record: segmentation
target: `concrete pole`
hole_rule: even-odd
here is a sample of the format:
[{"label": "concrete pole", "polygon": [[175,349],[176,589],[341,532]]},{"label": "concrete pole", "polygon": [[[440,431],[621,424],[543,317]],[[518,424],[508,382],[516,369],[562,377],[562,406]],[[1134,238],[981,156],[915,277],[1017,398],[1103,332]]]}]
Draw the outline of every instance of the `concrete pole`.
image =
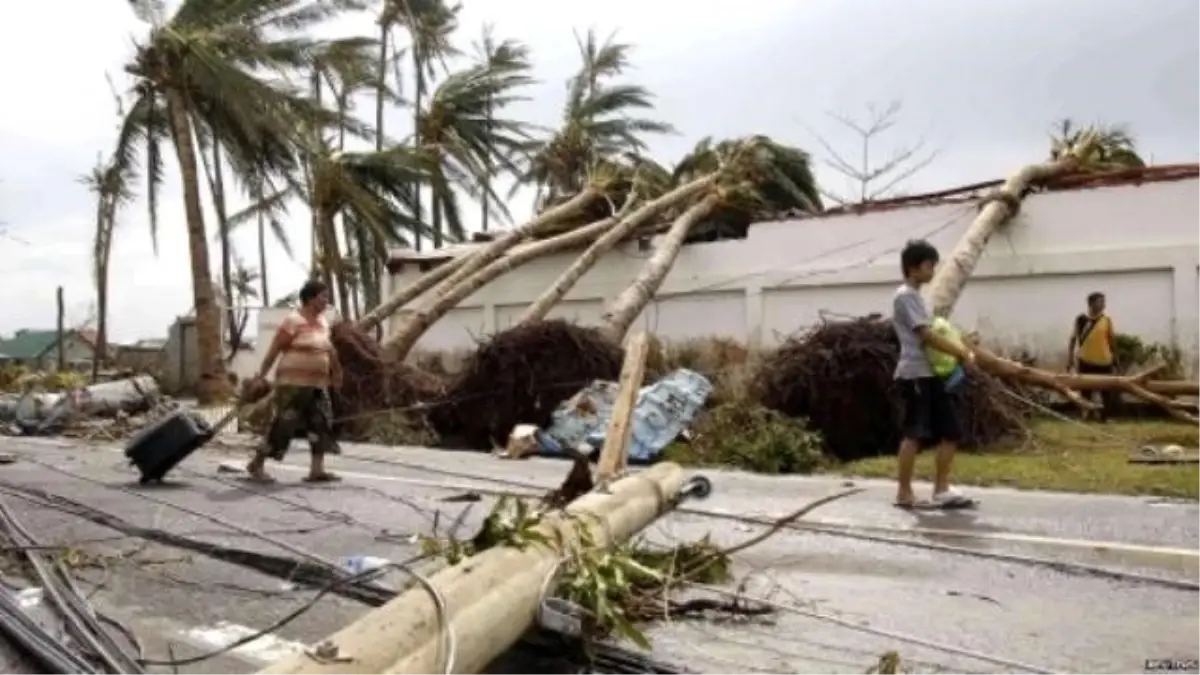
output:
[{"label": "concrete pole", "polygon": [[[613,483],[608,494],[590,493],[569,504],[566,515],[549,515],[539,528],[555,545],[532,544],[521,550],[509,547],[492,548],[438,573],[429,580],[444,598],[456,645],[453,673],[477,673],[515,643],[536,620],[542,589],[564,553],[565,543],[578,541],[577,527],[588,527],[598,546],[609,547],[636,534],[658,518],[678,496],[684,484],[682,469],[674,463],[662,463]],[[336,648],[336,659],[300,655],[284,659],[265,669],[263,673],[329,674],[336,673],[444,673],[445,657],[435,604],[425,589],[418,585],[331,636],[328,641]]]}]

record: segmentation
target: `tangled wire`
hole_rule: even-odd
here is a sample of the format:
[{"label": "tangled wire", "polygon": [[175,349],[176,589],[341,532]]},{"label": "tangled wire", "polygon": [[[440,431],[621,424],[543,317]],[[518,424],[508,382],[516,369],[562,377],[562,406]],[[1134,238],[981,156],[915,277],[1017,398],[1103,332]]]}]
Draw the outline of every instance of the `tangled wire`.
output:
[{"label": "tangled wire", "polygon": [[[812,428],[822,434],[827,453],[843,461],[893,452],[899,442],[900,399],[892,378],[900,347],[889,322],[874,315],[857,319],[825,321],[799,337],[791,339],[765,359],[754,380],[763,404],[790,416],[807,418]],[[989,376],[972,372],[960,394],[964,447],[986,445],[1022,427],[1022,415],[999,394],[999,383]]]},{"label": "tangled wire", "polygon": [[493,335],[467,360],[462,371],[451,384],[444,404],[431,411],[430,420],[443,438],[451,438],[465,447],[486,450],[505,443],[513,427],[521,422],[544,427],[551,422],[551,414],[559,404],[596,379],[615,380],[619,375],[623,354],[621,347],[604,338],[595,328],[581,327],[559,319],[522,325]]}]

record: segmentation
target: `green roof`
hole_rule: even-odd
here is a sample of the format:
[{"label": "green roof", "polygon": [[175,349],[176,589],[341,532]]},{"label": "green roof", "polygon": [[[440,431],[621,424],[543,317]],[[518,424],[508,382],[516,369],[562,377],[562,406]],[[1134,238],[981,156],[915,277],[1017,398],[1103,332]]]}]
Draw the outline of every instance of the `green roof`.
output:
[{"label": "green roof", "polygon": [[0,338],[0,352],[10,359],[31,359],[39,357],[56,344],[57,332],[53,330],[42,331],[38,330],[20,330],[13,337],[5,339]]}]

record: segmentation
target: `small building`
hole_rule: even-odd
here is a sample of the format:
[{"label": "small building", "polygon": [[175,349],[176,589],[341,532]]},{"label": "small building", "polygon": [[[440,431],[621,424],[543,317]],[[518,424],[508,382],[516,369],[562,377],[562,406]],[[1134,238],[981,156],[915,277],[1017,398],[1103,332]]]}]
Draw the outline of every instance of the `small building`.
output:
[{"label": "small building", "polygon": [[[58,333],[54,330],[42,330],[20,329],[11,338],[0,338],[0,364],[24,366],[33,370],[50,371],[56,370],[58,366]],[[64,332],[63,354],[66,367],[72,370],[90,370],[94,359],[97,340],[96,332],[89,330],[71,330]]]}]

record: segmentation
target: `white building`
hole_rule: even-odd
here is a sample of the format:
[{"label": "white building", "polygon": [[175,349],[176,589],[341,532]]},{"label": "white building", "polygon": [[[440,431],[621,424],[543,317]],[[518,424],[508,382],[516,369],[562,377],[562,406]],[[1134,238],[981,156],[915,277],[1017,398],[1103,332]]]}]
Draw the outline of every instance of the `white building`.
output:
[{"label": "white building", "polygon": [[[1030,196],[1002,234],[992,240],[955,311],[956,324],[980,331],[987,341],[1053,359],[1065,350],[1072,318],[1083,309],[1088,292],[1105,291],[1117,329],[1151,342],[1173,343],[1195,359],[1200,298],[1200,236],[1200,173],[1196,165],[1158,167],[1082,181]],[[947,254],[976,214],[980,197],[997,186],[999,181],[939,193],[886,201],[851,210],[752,225],[746,239],[686,245],[659,293],[638,322],[666,341],[722,335],[766,347],[820,320],[822,315],[890,314],[891,291],[899,282],[898,251],[909,238],[927,238]],[[508,327],[576,256],[569,253],[536,260],[491,282],[435,324],[422,338],[419,349],[458,349],[471,347],[479,337]],[[580,282],[551,316],[596,323],[606,301],[616,296],[639,270],[649,253],[631,241],[606,255]],[[404,288],[428,268],[473,247],[464,245],[429,253],[397,252],[389,266],[388,291]]]}]

